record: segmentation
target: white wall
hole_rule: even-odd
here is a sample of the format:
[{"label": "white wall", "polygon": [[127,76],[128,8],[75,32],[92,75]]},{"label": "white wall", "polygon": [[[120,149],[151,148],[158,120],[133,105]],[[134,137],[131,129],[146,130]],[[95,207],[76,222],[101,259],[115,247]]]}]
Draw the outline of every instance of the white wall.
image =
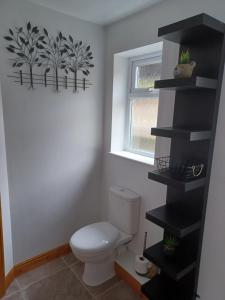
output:
[{"label": "white wall", "polygon": [[[147,210],[156,207],[165,202],[166,187],[160,184],[147,179],[147,173],[151,168],[150,166],[108,154],[110,150],[111,122],[112,111],[113,55],[119,52],[147,45],[159,41],[157,34],[157,28],[200,13],[205,12],[225,22],[225,2],[221,0],[209,1],[211,0],[171,0],[162,2],[162,3],[135,15],[127,18],[108,27],[106,33],[106,45],[105,68],[106,72],[105,109],[104,157],[104,172],[103,177],[105,182],[103,193],[103,217],[106,217],[107,201],[107,190],[110,185],[119,184],[134,190],[142,196],[142,203],[140,229],[137,236],[131,246],[132,250],[137,252],[142,250],[143,235],[145,230],[149,232],[149,237],[148,244],[152,244],[161,238],[161,230],[156,226],[151,223],[144,220],[144,215]],[[225,162],[224,157],[225,149],[224,134],[225,120],[224,116],[225,108],[225,82],[223,87],[216,139],[208,203],[208,206],[201,263],[199,285],[199,291],[202,300],[209,300],[214,299],[221,300],[225,300],[225,286],[224,282],[225,274],[225,239],[222,228],[225,228],[225,203],[224,199],[225,189]],[[158,124],[162,126],[170,124],[172,119],[173,95],[169,92],[164,92],[160,94],[160,103]],[[164,54],[163,63],[166,67],[163,71],[164,76],[172,73],[171,66],[176,62],[177,48],[173,43],[165,43]],[[157,141],[157,153],[162,154],[166,146],[168,150],[168,143],[162,139]]]},{"label": "white wall", "polygon": [[1,84],[0,86],[0,146],[1,144],[0,151],[0,191],[1,195],[2,215],[3,230],[4,248],[5,269],[5,273],[9,272],[13,266],[13,262],[12,241],[11,222],[10,213],[9,192],[8,183],[7,160],[6,156],[5,137],[4,128],[3,111],[2,107]]},{"label": "white wall", "polygon": [[128,58],[116,54],[114,57],[114,68],[113,72],[114,76],[113,81],[113,97],[112,95],[113,103],[112,122],[111,145],[111,151],[120,151],[124,141],[125,135],[125,131],[126,109],[127,88],[128,76]]},{"label": "white wall", "polygon": [[[12,224],[14,263],[20,262],[33,256],[68,242],[70,237],[75,230],[83,225],[99,219],[100,180],[102,143],[103,83],[104,32],[102,27],[80,20],[22,0],[1,0],[0,7],[0,74],[2,82],[3,101],[10,195]],[[91,73],[90,79],[93,83],[92,87],[86,91],[75,94],[70,90],[57,93],[50,88],[38,87],[31,91],[14,83],[6,76],[12,71],[9,60],[9,56],[5,48],[6,44],[2,37],[7,33],[9,27],[22,26],[28,21],[45,26],[53,36],[60,30],[66,34],[70,34],[76,38],[90,43],[94,56],[95,67]]]}]

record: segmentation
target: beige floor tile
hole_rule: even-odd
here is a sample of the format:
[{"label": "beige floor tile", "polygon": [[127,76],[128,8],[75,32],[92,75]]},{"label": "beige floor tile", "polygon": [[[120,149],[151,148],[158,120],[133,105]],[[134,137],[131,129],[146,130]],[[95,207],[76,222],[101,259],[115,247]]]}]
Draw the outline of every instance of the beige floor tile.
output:
[{"label": "beige floor tile", "polygon": [[10,295],[18,291],[19,291],[19,287],[18,284],[16,280],[14,280],[10,285],[7,290],[6,292],[6,296]]},{"label": "beige floor tile", "polygon": [[65,256],[63,256],[63,258],[65,261],[67,265],[71,265],[75,263],[78,263],[79,261],[74,255],[72,252],[68,254]]},{"label": "beige floor tile", "polygon": [[70,266],[70,267],[75,274],[76,274],[79,279],[81,279],[83,273],[84,267],[84,263],[80,262],[75,264],[74,264]]},{"label": "beige floor tile", "polygon": [[96,297],[95,299],[98,300],[140,300],[140,297],[134,293],[130,287],[128,285],[121,281],[121,282],[107,292],[102,295]]},{"label": "beige floor tile", "polygon": [[68,269],[61,271],[50,277],[32,285],[24,291],[26,300],[90,300],[93,298],[89,294],[84,288],[79,281],[74,275],[71,270]]},{"label": "beige floor tile", "polygon": [[17,293],[14,293],[11,295],[6,296],[0,299],[3,300],[24,300],[24,299],[21,293],[19,292],[15,292]]},{"label": "beige floor tile", "polygon": [[[96,296],[104,293],[109,289],[119,283],[119,279],[115,276],[115,277],[98,286],[94,287],[92,287],[88,286],[83,283],[88,290],[91,294],[91,295]],[[72,270],[81,281],[82,281],[82,276],[84,268],[84,264],[80,262],[79,263],[72,265],[71,268]]]},{"label": "beige floor tile", "polygon": [[86,286],[88,290],[91,294],[93,296],[97,296],[103,294],[108,290],[112,288],[117,284],[119,283],[119,279],[116,276],[111,279],[98,286],[94,287],[88,287]]},{"label": "beige floor tile", "polygon": [[68,267],[66,265],[64,262],[61,258],[58,258],[43,265],[29,272],[25,273],[18,277],[17,278],[18,283],[20,288],[25,288],[33,283],[38,281],[55,273]]}]

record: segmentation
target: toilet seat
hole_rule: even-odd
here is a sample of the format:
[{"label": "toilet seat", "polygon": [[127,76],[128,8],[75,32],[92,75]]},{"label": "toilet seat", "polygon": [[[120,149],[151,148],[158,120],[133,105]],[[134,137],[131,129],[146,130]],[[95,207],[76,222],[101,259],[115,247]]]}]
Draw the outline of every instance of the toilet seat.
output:
[{"label": "toilet seat", "polygon": [[94,223],[86,226],[82,228],[75,232],[71,238],[70,242],[72,247],[76,252],[78,254],[94,256],[111,249],[113,250],[120,236],[120,231],[108,222],[97,222],[99,223]]}]

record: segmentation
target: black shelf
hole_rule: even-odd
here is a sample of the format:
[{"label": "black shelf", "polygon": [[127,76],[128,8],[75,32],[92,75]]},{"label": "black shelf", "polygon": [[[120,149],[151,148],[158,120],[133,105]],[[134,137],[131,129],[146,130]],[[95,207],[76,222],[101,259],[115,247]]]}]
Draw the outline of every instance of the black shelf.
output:
[{"label": "black shelf", "polygon": [[148,178],[150,179],[175,188],[178,190],[185,192],[187,192],[204,186],[205,184],[205,177],[203,177],[189,181],[182,181],[172,178],[168,171],[162,172],[164,171],[155,170],[148,173]]},{"label": "black shelf", "polygon": [[165,275],[161,274],[156,276],[148,282],[143,285],[141,289],[144,295],[145,295],[151,300],[193,300],[192,287],[189,281],[190,276],[188,276],[184,278],[178,283],[169,278]]},{"label": "black shelf", "polygon": [[170,258],[166,257],[163,251],[163,242],[160,242],[145,250],[143,255],[149,260],[155,264],[162,269],[163,272],[172,279],[176,281],[180,280],[183,277],[193,270],[196,266],[196,254],[188,243],[185,243],[178,248],[174,258]]},{"label": "black shelf", "polygon": [[174,235],[179,238],[182,238],[191,233],[199,229],[201,224],[199,217],[193,214],[192,215],[188,215],[183,207],[183,203],[178,203],[167,205],[162,206],[152,210],[146,213],[146,219],[147,219],[163,228],[167,230]]},{"label": "black shelf", "polygon": [[157,80],[155,81],[154,88],[157,89],[177,90],[187,90],[200,89],[204,89],[215,90],[217,86],[217,80],[215,79],[207,78],[198,76],[194,76],[196,77],[186,78],[171,79]]},{"label": "black shelf", "polygon": [[155,136],[165,137],[170,138],[177,138],[184,139],[190,142],[206,140],[210,139],[211,135],[211,131],[207,130],[186,129],[181,128],[165,127],[161,127],[157,128],[152,128],[151,130],[151,134]]},{"label": "black shelf", "polygon": [[207,39],[214,39],[223,36],[225,28],[224,23],[221,22],[210,16],[203,13],[195,16],[163,27],[158,30],[158,36],[170,41],[178,43],[188,43],[190,44],[197,41],[199,43],[207,37]]}]

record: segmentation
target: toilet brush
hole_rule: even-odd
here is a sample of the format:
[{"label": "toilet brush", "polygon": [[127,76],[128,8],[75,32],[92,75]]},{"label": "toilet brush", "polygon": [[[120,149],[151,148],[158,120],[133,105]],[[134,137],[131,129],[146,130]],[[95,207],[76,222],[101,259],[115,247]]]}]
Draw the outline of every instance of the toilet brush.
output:
[{"label": "toilet brush", "polygon": [[147,232],[145,232],[144,237],[144,241],[143,252],[143,254],[146,248],[147,240]]},{"label": "toilet brush", "polygon": [[[146,276],[148,274],[149,268],[149,261],[142,255],[137,255],[135,261],[135,269],[136,273],[142,276]],[[144,239],[143,253],[146,248],[147,238],[147,232],[145,232]]]}]

